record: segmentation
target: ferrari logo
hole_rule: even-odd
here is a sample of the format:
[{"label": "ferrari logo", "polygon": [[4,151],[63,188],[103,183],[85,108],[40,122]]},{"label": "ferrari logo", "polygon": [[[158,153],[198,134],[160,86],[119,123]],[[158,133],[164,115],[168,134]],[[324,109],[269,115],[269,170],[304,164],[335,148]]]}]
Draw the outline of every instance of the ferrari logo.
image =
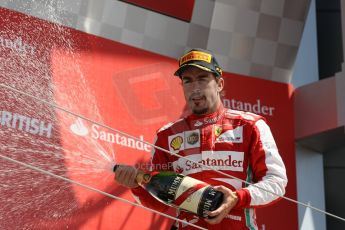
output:
[{"label": "ferrari logo", "polygon": [[216,125],[214,129],[214,133],[217,138],[221,133],[222,131],[222,128],[221,127]]}]

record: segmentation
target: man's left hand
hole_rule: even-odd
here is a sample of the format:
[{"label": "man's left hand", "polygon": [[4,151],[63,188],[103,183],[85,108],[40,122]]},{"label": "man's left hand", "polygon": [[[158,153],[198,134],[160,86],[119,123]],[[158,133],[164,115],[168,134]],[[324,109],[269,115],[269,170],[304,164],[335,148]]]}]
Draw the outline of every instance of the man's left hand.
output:
[{"label": "man's left hand", "polygon": [[232,208],[237,204],[238,200],[237,194],[224,186],[215,186],[214,189],[223,193],[224,194],[223,201],[223,202],[218,209],[214,210],[215,211],[208,212],[208,216],[213,217],[215,217],[212,219],[206,219],[204,220],[210,224],[217,224],[221,222],[229,213]]}]

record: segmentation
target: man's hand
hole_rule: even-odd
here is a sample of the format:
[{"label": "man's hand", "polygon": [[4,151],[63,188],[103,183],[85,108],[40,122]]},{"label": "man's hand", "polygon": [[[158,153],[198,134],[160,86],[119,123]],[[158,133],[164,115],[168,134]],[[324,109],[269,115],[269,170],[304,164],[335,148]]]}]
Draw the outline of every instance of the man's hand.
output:
[{"label": "man's hand", "polygon": [[134,188],[139,186],[137,182],[136,181],[137,169],[132,166],[121,165],[116,169],[115,176],[115,181],[121,185],[126,187],[129,188]]},{"label": "man's hand", "polygon": [[233,207],[237,204],[238,200],[237,194],[229,189],[223,186],[215,186],[214,189],[223,193],[224,194],[223,201],[223,202],[218,209],[214,210],[215,211],[208,212],[208,216],[212,217],[216,217],[212,219],[206,219],[204,220],[210,224],[217,224],[221,222],[228,214]]}]

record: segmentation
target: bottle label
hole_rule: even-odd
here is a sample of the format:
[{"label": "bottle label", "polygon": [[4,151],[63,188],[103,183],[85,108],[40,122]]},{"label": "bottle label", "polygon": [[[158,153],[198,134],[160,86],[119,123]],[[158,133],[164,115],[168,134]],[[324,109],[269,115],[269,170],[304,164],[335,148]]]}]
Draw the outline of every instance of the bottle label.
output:
[{"label": "bottle label", "polygon": [[198,206],[201,200],[202,196],[203,193],[208,186],[208,185],[196,179],[189,177],[184,177],[180,185],[177,190],[174,203],[181,208],[189,211],[195,213],[197,213],[198,209]]}]

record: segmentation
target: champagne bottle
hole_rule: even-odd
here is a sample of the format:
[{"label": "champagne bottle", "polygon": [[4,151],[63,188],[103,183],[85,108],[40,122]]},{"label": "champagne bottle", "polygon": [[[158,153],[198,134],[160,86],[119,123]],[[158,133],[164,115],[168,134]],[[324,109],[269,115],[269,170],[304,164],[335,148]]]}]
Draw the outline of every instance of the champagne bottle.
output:
[{"label": "champagne bottle", "polygon": [[[160,201],[170,206],[188,211],[202,217],[207,218],[206,212],[215,210],[219,207],[223,200],[223,193],[215,190],[213,187],[199,180],[169,171],[156,171],[147,173],[139,171],[136,176],[136,180],[139,185],[145,189],[154,197]],[[114,165],[113,171],[115,172],[119,165]]]}]

